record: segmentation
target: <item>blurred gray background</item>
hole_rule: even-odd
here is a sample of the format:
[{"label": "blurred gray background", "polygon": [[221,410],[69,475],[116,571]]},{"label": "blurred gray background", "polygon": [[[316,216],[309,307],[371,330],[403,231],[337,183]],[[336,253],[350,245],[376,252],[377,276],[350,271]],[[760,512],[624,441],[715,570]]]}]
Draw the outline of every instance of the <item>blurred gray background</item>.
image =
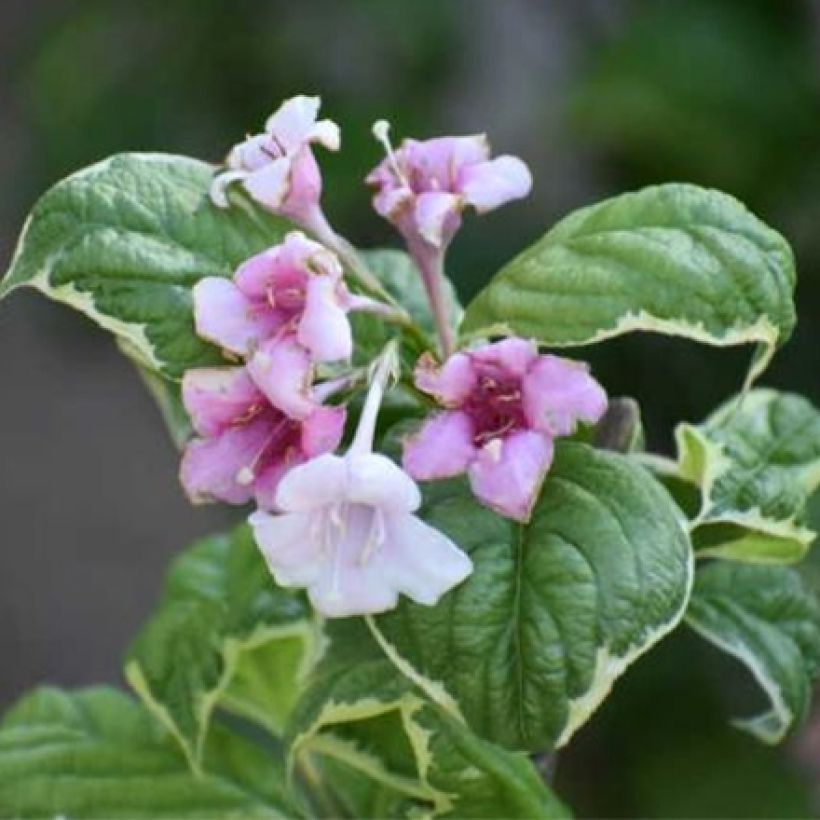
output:
[{"label": "blurred gray background", "polygon": [[[628,188],[681,178],[733,192],[788,235],[798,251],[801,329],[765,380],[820,398],[820,282],[815,273],[820,254],[819,8],[808,0],[702,0],[639,2],[620,0],[302,0],[295,2],[184,0],[76,2],[6,0],[0,13],[0,268],[5,269],[23,219],[37,196],[63,175],[116,151],[140,149],[188,153],[215,161],[289,94],[318,92],[344,132],[341,155],[324,155],[327,212],[352,240],[363,245],[396,243],[389,229],[371,211],[361,178],[380,157],[368,127],[379,116],[394,121],[394,137],[487,131],[497,151],[525,157],[536,177],[532,198],[479,220],[469,219],[452,252],[451,271],[465,300],[523,243],[533,240],[566,211]],[[190,507],[176,483],[177,458],[153,404],[130,366],[88,321],[29,292],[17,291],[0,309],[0,708],[40,681],[69,686],[120,679],[121,654],[158,596],[166,563],[188,542],[237,518],[237,510]],[[783,752],[763,751],[724,726],[724,707],[748,695],[735,669],[682,635],[628,677],[559,767],[559,784],[581,813],[626,816],[800,816],[816,809],[818,740],[808,733]],[[620,340],[589,354],[610,392],[635,394],[642,402],[651,444],[667,449],[675,421],[698,418],[737,387],[749,352],[718,353],[658,338]]]}]

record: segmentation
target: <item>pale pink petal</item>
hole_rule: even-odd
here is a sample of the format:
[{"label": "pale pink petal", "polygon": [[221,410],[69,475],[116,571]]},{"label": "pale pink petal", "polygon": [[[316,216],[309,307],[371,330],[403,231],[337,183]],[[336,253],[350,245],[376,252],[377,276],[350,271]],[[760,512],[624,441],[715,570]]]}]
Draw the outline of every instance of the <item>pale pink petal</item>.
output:
[{"label": "pale pink petal", "polygon": [[243,367],[224,367],[220,368],[199,368],[186,370],[182,382],[182,401],[197,433],[204,436],[214,436],[247,414],[252,405],[263,402],[264,398]]},{"label": "pale pink petal", "polygon": [[386,515],[384,545],[371,559],[383,583],[423,605],[434,606],[442,595],[463,581],[471,574],[473,566],[469,557],[441,532],[425,523],[414,515]]},{"label": "pale pink petal", "polygon": [[273,515],[259,511],[250,516],[248,520],[254,534],[255,539],[265,559],[269,569],[278,584],[285,587],[303,587],[316,582],[323,570],[324,558],[321,541],[315,537],[315,528],[312,524],[312,516],[304,513],[295,513],[280,515]]},{"label": "pale pink petal", "polygon": [[316,122],[314,126],[311,128],[307,138],[309,142],[315,142],[332,151],[339,151],[341,140],[340,130],[338,124],[329,119],[324,119]]},{"label": "pale pink petal", "polygon": [[475,207],[479,213],[487,212],[508,202],[528,195],[532,186],[532,177],[525,163],[516,157],[505,155],[486,162],[477,163],[464,168],[460,173],[460,190],[466,200]]},{"label": "pale pink petal", "polygon": [[421,390],[435,397],[445,406],[457,406],[467,397],[476,386],[478,375],[469,355],[462,353],[457,353],[448,359],[443,366],[439,366],[431,356],[423,355],[417,363],[414,374],[415,385]]},{"label": "pale pink petal", "polygon": [[334,278],[321,274],[314,274],[308,279],[304,311],[298,327],[298,341],[309,350],[315,362],[330,362],[350,358],[353,350],[352,329],[345,310],[340,303],[338,295],[338,283]]},{"label": "pale pink petal", "polygon": [[302,422],[301,435],[301,444],[304,454],[311,458],[335,450],[339,445],[343,435],[346,418],[346,411],[344,407],[324,406],[319,406]]},{"label": "pale pink petal", "polygon": [[348,471],[347,496],[351,502],[370,505],[396,512],[413,512],[421,505],[421,494],[416,484],[406,473],[387,457],[374,453],[363,453],[356,455],[347,455],[346,462]]},{"label": "pale pink petal", "polygon": [[248,174],[243,183],[249,194],[258,202],[270,210],[275,211],[279,210],[290,192],[292,160],[288,157],[282,157],[271,161],[261,168]]},{"label": "pale pink petal", "polygon": [[464,472],[478,452],[473,442],[474,431],[472,422],[469,416],[462,412],[444,412],[428,418],[419,431],[405,440],[403,448],[403,468],[416,480],[427,480],[448,478]]},{"label": "pale pink petal", "polygon": [[227,350],[240,355],[246,355],[262,340],[273,334],[280,323],[273,311],[261,310],[254,306],[231,281],[220,277],[206,277],[197,282],[192,291],[196,334]]},{"label": "pale pink petal", "polygon": [[194,440],[185,447],[180,469],[180,479],[190,499],[195,503],[218,500],[234,504],[245,503],[253,497],[253,467],[259,453],[269,438],[270,426],[263,419],[243,426],[231,427],[212,438]]},{"label": "pale pink petal", "polygon": [[303,419],[311,413],[316,406],[310,395],[312,372],[312,365],[308,351],[290,337],[267,340],[253,354],[247,364],[247,369],[255,383],[273,405],[293,419]]},{"label": "pale pink petal", "polygon": [[471,350],[468,354],[479,367],[486,366],[497,368],[506,374],[523,377],[538,356],[537,345],[531,341],[516,337],[512,337]]},{"label": "pale pink petal", "polygon": [[505,439],[494,439],[485,446],[467,471],[472,490],[483,503],[505,516],[521,521],[527,521],[537,497],[540,487],[552,460],[553,446],[550,438],[541,433],[530,431],[520,431],[510,435]]},{"label": "pale pink petal", "polygon": [[414,212],[415,226],[421,236],[429,243],[438,248],[447,243],[460,224],[460,212],[464,202],[459,194],[435,191],[419,194],[416,198]]},{"label": "pale pink petal", "polygon": [[336,514],[344,517],[334,519],[334,512],[327,513],[321,518],[314,518],[314,525],[320,532],[324,527],[329,548],[316,582],[309,585],[308,594],[313,606],[326,617],[345,617],[379,612],[394,608],[398,601],[398,593],[382,575],[382,566],[375,558],[382,547],[381,541],[386,534],[382,514],[372,508],[354,504]]},{"label": "pale pink petal", "polygon": [[306,460],[304,454],[294,449],[290,449],[281,454],[280,458],[267,464],[254,478],[253,487],[257,507],[262,510],[274,511],[279,509],[276,503],[279,484],[284,476],[292,469],[303,464]]},{"label": "pale pink petal", "polygon": [[578,420],[591,424],[600,420],[606,410],[607,398],[603,389],[590,374],[586,364],[551,355],[542,355],[523,379],[523,400],[525,413],[530,424],[536,429],[554,436],[568,435],[574,432]]},{"label": "pale pink petal", "polygon": [[218,173],[213,179],[209,191],[209,195],[213,203],[218,207],[225,208],[229,207],[229,202],[227,196],[227,189],[232,183],[244,180],[247,176],[247,172],[240,170],[232,170]]},{"label": "pale pink petal", "polygon": [[321,103],[319,96],[311,96],[299,95],[284,101],[274,113],[269,116],[265,124],[265,130],[274,137],[288,151],[294,150],[307,140],[316,123],[316,119]]},{"label": "pale pink petal", "polygon": [[326,454],[312,459],[290,470],[279,483],[275,504],[281,509],[290,512],[304,512],[320,508],[343,499],[347,480],[347,468],[343,457]]}]

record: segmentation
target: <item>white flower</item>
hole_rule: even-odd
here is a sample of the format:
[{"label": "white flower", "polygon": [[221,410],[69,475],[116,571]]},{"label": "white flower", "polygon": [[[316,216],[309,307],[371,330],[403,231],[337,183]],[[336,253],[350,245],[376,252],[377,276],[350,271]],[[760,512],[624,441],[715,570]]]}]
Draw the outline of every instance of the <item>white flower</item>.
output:
[{"label": "white flower", "polygon": [[389,458],[372,452],[374,428],[387,375],[384,359],[371,386],[353,443],[345,456],[324,455],[291,469],[279,484],[275,501],[282,514],[276,515],[258,511],[249,518],[258,544],[276,581],[282,586],[307,588],[313,606],[326,617],[341,617],[381,612],[397,606],[399,592],[424,605],[434,605],[444,593],[465,579],[473,571],[470,559],[449,538],[414,515],[422,500],[416,483]]}]

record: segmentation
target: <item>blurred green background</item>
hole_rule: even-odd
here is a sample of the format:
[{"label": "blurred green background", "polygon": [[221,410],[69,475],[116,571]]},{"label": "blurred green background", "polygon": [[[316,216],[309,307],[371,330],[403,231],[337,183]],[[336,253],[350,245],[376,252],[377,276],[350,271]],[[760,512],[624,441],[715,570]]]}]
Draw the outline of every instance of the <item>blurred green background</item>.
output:
[{"label": "blurred green background", "polygon": [[[763,381],[820,398],[820,4],[806,0],[299,0],[144,0],[140,3],[5,0],[0,34],[0,256],[5,264],[24,216],[38,194],[63,175],[114,152],[134,149],[179,152],[216,160],[246,132],[255,131],[282,98],[297,93],[321,93],[325,113],[343,125],[343,151],[324,156],[327,213],[359,245],[397,244],[392,232],[372,213],[361,179],[381,155],[368,130],[377,117],[392,119],[395,137],[487,131],[497,151],[522,155],[535,173],[532,197],[465,226],[451,251],[451,273],[466,301],[509,256],[569,210],[611,194],[660,181],[685,180],[732,192],[790,239],[798,255],[800,329]],[[229,511],[189,509],[175,482],[176,460],[149,400],[128,365],[88,322],[25,292],[0,308],[0,385],[0,506],[0,707],[40,680],[69,685],[117,679],[122,648],[151,607],[169,557],[192,537],[229,521]],[[682,631],[628,673],[596,717],[558,761],[557,788],[583,817],[806,817],[820,813],[820,714],[783,749],[766,750],[728,726],[726,716],[756,707],[760,698],[736,666]],[[642,402],[651,446],[668,450],[675,421],[700,418],[739,385],[750,351],[723,352],[651,337],[632,337],[589,352],[599,377],[613,394],[633,394]]]}]

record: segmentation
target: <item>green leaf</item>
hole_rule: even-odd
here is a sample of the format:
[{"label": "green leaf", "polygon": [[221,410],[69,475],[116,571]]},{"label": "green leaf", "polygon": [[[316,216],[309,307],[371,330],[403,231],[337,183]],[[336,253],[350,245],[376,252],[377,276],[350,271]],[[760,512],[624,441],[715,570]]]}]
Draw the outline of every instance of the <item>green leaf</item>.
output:
[{"label": "green leaf", "polygon": [[34,286],[48,297],[77,309],[114,334],[145,367],[177,379],[189,368],[223,362],[218,350],[194,335],[191,288],[203,276],[228,276],[242,260],[281,240],[289,225],[285,221],[255,209],[239,197],[230,209],[217,209],[207,195],[214,167],[186,157],[160,154],[119,154],[74,174],[52,187],[36,204],[23,231],[10,268],[0,287],[0,297],[22,285]]},{"label": "green leaf", "polygon": [[681,425],[676,432],[679,455],[678,468],[680,476],[699,487],[702,505],[693,522],[693,540],[699,556],[755,562],[788,562],[801,560],[816,534],[802,525],[807,500],[820,484],[820,412],[806,399],[800,396],[767,389],[758,389],[730,401],[699,426]]},{"label": "green leaf", "polygon": [[217,706],[258,723],[273,734],[280,734],[303,681],[321,648],[320,629],[303,597],[276,587],[253,540],[249,528],[243,525],[229,535],[209,537],[197,543],[173,562],[159,606],[127,652],[126,679],[165,727],[173,734],[195,769],[199,768],[213,712]]},{"label": "green leaf", "polygon": [[614,682],[633,661],[674,628],[683,614],[691,585],[692,553],[680,513],[663,487],[628,457],[600,451],[580,443],[562,442],[528,525],[505,520],[477,504],[462,481],[436,483],[429,487],[421,515],[469,553],[475,565],[473,574],[432,609],[404,601],[398,609],[371,620],[376,635],[397,667],[424,690],[433,701],[454,716],[462,715],[479,735],[509,748],[535,752],[566,743],[608,694]]},{"label": "green leaf", "polygon": [[319,770],[351,816],[398,816],[414,808],[440,816],[465,817],[545,818],[566,817],[566,810],[547,788],[525,755],[507,751],[478,737],[464,725],[427,701],[388,661],[359,621],[337,622],[331,630],[331,651],[316,670],[311,684],[293,714],[288,735],[291,762]]},{"label": "green leaf", "polygon": [[811,700],[812,682],[820,670],[820,604],[815,595],[806,588],[797,572],[785,567],[715,562],[698,571],[686,619],[687,624],[714,645],[740,660],[751,672],[771,703],[770,709],[758,716],[735,721],[735,725],[748,731],[766,743],[776,743],[783,739],[788,730],[806,717]]},{"label": "green leaf", "polygon": [[684,337],[719,347],[755,342],[759,348],[749,379],[762,372],[777,347],[787,339],[796,323],[793,299],[795,276],[793,256],[787,241],[755,217],[741,203],[726,194],[685,184],[666,184],[622,195],[576,212],[563,219],[542,238],[503,268],[467,308],[462,330],[475,333],[514,332],[556,347],[589,344],[634,331],[649,331]]},{"label": "green leaf", "polygon": [[296,816],[285,793],[283,765],[257,747],[221,728],[211,733],[205,753],[205,771],[199,778],[190,773],[184,757],[146,712],[121,691],[103,687],[68,693],[44,687],[26,696],[11,709],[0,726],[0,813],[3,817],[164,818],[275,818]]}]

